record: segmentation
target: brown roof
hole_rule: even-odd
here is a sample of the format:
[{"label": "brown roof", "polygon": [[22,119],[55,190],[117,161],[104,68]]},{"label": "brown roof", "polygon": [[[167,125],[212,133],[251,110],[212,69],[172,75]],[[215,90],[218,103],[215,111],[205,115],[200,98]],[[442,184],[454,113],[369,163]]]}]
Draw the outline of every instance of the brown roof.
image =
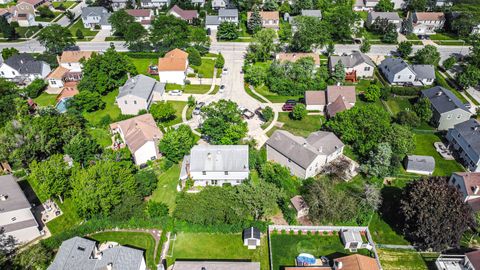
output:
[{"label": "brown roof", "polygon": [[461,176],[464,182],[467,194],[470,195],[480,195],[480,194],[475,194],[474,192],[477,187],[480,187],[480,172],[475,173],[469,172],[459,172],[454,174]]},{"label": "brown roof", "polygon": [[79,61],[83,58],[87,59],[91,58],[93,52],[89,51],[64,51],[61,56],[59,62],[62,63],[72,63],[81,62]]},{"label": "brown roof", "polygon": [[475,269],[480,269],[480,250],[476,250],[476,251],[469,252],[465,254]]},{"label": "brown roof", "polygon": [[326,98],[325,91],[306,91],[305,94],[305,101],[306,105],[325,105],[326,103]]},{"label": "brown roof", "polygon": [[18,3],[23,3],[23,2],[33,5],[37,5],[43,2],[46,2],[43,0],[19,0]]},{"label": "brown roof", "polygon": [[78,94],[79,92],[76,85],[77,85],[75,81],[73,84],[68,85],[66,84],[64,88],[62,90],[58,95],[56,99],[58,101],[62,100],[60,99],[68,98],[72,97]]},{"label": "brown roof", "polygon": [[9,10],[6,8],[0,8],[0,16],[5,15],[3,14],[9,13]]},{"label": "brown roof", "polygon": [[158,70],[161,71],[184,71],[187,69],[188,53],[185,52],[179,49],[174,49],[166,54],[164,58],[159,58],[158,63]]},{"label": "brown roof", "polygon": [[191,20],[198,17],[198,12],[195,10],[186,10],[182,9],[176,5],[175,5],[170,9],[170,13],[172,11],[179,15],[182,19],[187,20]]},{"label": "brown roof", "polygon": [[61,66],[59,66],[52,72],[47,76],[47,79],[63,79],[64,75],[70,71],[68,69]]},{"label": "brown roof", "polygon": [[318,54],[312,53],[280,53],[278,54],[277,55],[277,59],[281,62],[286,61],[295,62],[299,59],[303,58],[310,57],[314,59],[315,65],[320,65],[320,58]]},{"label": "brown roof", "polygon": [[[279,12],[277,11],[262,11],[260,12],[259,12],[262,19],[265,20],[279,20]],[[247,20],[250,19],[252,12],[247,12]]]},{"label": "brown roof", "polygon": [[416,12],[416,17],[418,21],[440,21],[445,20],[445,16],[443,12]]},{"label": "brown roof", "polygon": [[356,254],[352,255],[351,255],[335,259],[336,262],[342,262],[342,270],[380,270],[376,260],[373,258],[362,255]]},{"label": "brown roof", "polygon": [[332,117],[336,115],[338,113],[349,109],[353,106],[348,103],[343,95],[341,95],[337,97],[337,98],[334,102],[327,105],[327,112],[328,116]]},{"label": "brown roof", "polygon": [[134,17],[150,17],[151,15],[151,10],[147,9],[128,9],[124,11],[128,12],[126,13]]},{"label": "brown roof", "polygon": [[343,95],[346,99],[347,102],[351,103],[355,103],[356,101],[356,97],[355,86],[328,86],[327,89],[327,102],[330,103],[334,102],[338,97],[338,96]]},{"label": "brown roof", "polygon": [[151,114],[145,114],[111,124],[110,126],[111,130],[119,128],[123,134],[125,139],[125,143],[132,153],[132,154],[142,147],[146,142],[151,141],[158,142],[163,136],[163,134],[157,126]]},{"label": "brown roof", "polygon": [[308,208],[308,206],[304,200],[304,198],[302,196],[298,195],[290,199],[290,200],[292,204],[296,210],[297,212],[304,209]]},{"label": "brown roof", "polygon": [[467,203],[472,209],[475,213],[476,212],[480,211],[480,198],[477,198],[469,200],[468,199]]}]

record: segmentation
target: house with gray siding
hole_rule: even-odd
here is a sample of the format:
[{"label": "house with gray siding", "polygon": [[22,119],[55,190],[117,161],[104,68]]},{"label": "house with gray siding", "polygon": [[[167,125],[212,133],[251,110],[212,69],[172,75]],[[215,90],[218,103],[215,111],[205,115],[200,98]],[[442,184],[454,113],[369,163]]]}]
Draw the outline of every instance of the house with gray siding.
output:
[{"label": "house with gray siding", "polygon": [[449,90],[439,86],[435,86],[435,87],[422,91],[422,97],[428,98],[431,104],[431,107],[433,114],[431,123],[432,122],[438,130],[447,130],[454,127],[454,125],[467,121],[473,115],[460,100]]},{"label": "house with gray siding", "polygon": [[373,11],[368,13],[366,25],[367,27],[371,27],[375,22],[377,20],[382,19],[387,20],[389,24],[390,23],[394,24],[396,27],[397,32],[400,32],[403,20],[400,17],[397,12],[377,12]]},{"label": "house with gray siding", "polygon": [[128,79],[126,83],[121,87],[118,95],[116,99],[117,104],[121,110],[122,114],[133,115],[137,115],[140,110],[148,110],[152,102],[161,100],[163,95],[165,91],[165,84],[161,83],[150,77],[143,75],[138,75],[134,77],[129,79]]},{"label": "house with gray siding", "polygon": [[306,138],[300,137],[283,130],[276,130],[266,143],[267,156],[267,160],[278,163],[288,168],[293,175],[303,179],[315,176],[320,173],[325,165],[343,155],[344,144],[340,140],[335,134],[331,132],[321,131],[313,132]]},{"label": "house with gray siding", "polygon": [[386,58],[378,65],[379,69],[390,84],[406,84],[410,83],[413,84],[415,80],[416,75],[411,66],[404,61],[403,59],[399,58]]},{"label": "house with gray siding", "polygon": [[469,119],[469,120],[455,125],[454,127],[449,129],[447,133],[446,138],[449,143],[448,147],[449,146],[454,152],[456,159],[463,164],[465,168],[472,172],[480,172],[480,122],[474,119]]},{"label": "house with gray siding", "polygon": [[229,22],[237,24],[239,20],[238,9],[232,9],[220,8],[218,11],[218,15],[207,15],[205,18],[205,28],[211,30],[217,30],[218,26],[223,22]]}]

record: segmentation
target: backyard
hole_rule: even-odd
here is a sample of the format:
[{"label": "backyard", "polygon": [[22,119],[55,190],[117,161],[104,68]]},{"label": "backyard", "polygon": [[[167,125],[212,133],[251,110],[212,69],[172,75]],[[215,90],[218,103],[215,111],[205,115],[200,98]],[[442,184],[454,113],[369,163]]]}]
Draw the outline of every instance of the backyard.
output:
[{"label": "backyard", "polygon": [[105,148],[111,146],[112,144],[111,134],[106,129],[100,128],[90,128],[88,131],[88,132],[97,143],[103,148]]},{"label": "backyard", "polygon": [[435,253],[420,253],[414,250],[387,249],[379,249],[377,250],[382,267],[386,270],[401,270],[405,269],[414,270],[420,270],[437,269],[433,265],[435,260],[439,255]]},{"label": "backyard", "polygon": [[128,61],[132,63],[133,63],[136,68],[138,73],[141,74],[145,75],[150,76],[158,80],[158,75],[152,76],[148,74],[149,66],[154,65],[156,66],[158,62],[158,57],[144,58],[136,58],[127,56]]},{"label": "backyard", "polygon": [[76,207],[73,203],[72,198],[65,198],[63,204],[56,200],[55,201],[62,211],[62,215],[52,220],[46,224],[52,235],[58,234],[64,231],[77,225],[82,221],[75,211]]},{"label": "backyard", "polygon": [[249,250],[247,247],[243,246],[242,235],[240,234],[221,234],[217,233],[213,234],[205,233],[191,233],[179,232],[171,243],[167,258],[167,265],[171,265],[177,259],[212,260],[243,260],[261,263],[261,269],[269,269],[269,260],[267,238],[265,237],[262,238],[260,247],[254,250]]},{"label": "backyard", "polygon": [[115,100],[118,94],[119,90],[117,89],[100,98],[105,102],[105,109],[92,112],[84,112],[83,114],[85,118],[90,124],[94,125],[94,126],[99,124],[100,120],[108,114],[113,121],[119,117],[121,113],[119,107],[115,104]]},{"label": "backyard", "polygon": [[290,119],[288,112],[280,112],[279,115],[278,121],[283,123],[283,126],[280,128],[276,126],[269,131],[267,135],[271,136],[275,130],[279,129],[286,130],[290,132],[295,135],[300,136],[307,137],[311,133],[320,129],[325,121],[325,117],[321,115],[308,115],[301,120],[294,120]]},{"label": "backyard", "polygon": [[153,192],[150,198],[152,201],[165,203],[169,208],[171,213],[175,208],[175,203],[177,191],[177,186],[179,182],[180,168],[180,164],[176,164],[167,170],[168,171],[163,172],[158,169],[155,170],[158,180],[157,188]]},{"label": "backyard", "polygon": [[53,94],[49,94],[45,92],[44,91],[41,95],[34,99],[35,103],[39,106],[43,107],[44,106],[55,106],[56,104],[56,99],[57,95]]}]

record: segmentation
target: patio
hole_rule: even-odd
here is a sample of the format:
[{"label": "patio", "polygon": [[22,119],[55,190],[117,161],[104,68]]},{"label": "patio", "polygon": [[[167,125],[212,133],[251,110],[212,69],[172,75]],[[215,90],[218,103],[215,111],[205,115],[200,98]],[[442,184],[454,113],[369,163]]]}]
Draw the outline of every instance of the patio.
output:
[{"label": "patio", "polygon": [[453,154],[452,153],[448,148],[443,142],[435,142],[434,145],[437,152],[446,160],[454,160]]}]

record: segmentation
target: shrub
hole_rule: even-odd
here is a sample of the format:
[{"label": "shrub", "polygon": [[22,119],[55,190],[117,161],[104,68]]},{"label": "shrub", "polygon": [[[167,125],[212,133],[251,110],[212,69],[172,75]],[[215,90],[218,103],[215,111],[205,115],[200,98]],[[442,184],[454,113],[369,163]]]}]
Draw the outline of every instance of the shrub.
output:
[{"label": "shrub", "polygon": [[308,113],[304,104],[300,103],[299,103],[297,104],[296,104],[292,111],[289,115],[291,119],[296,120],[302,120],[307,114]]}]

